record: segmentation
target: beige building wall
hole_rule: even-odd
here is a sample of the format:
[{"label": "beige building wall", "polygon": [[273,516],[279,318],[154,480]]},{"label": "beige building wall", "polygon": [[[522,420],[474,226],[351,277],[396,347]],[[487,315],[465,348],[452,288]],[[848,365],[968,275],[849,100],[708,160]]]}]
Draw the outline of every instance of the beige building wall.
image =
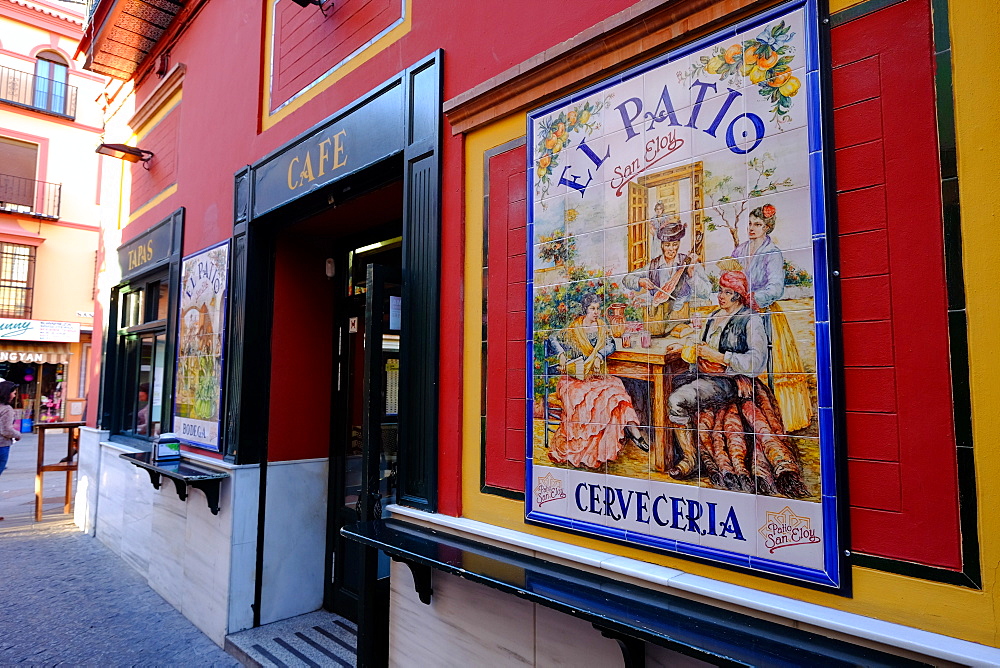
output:
[{"label": "beige building wall", "polygon": [[[96,147],[105,140],[103,122],[105,78],[81,69],[82,62],[74,59],[85,21],[83,5],[55,0],[0,0],[0,67],[9,69],[0,71],[0,136],[37,145],[36,180],[61,185],[59,214],[56,220],[0,210],[0,241],[33,244],[36,248],[34,284],[31,319],[75,322],[81,324],[81,341],[70,346],[72,354],[65,371],[66,420],[81,419],[88,384],[93,377],[93,364],[89,359],[97,271],[96,260],[100,229],[101,189],[105,177]],[[11,102],[19,100],[31,102],[30,97],[18,97],[10,82],[32,81],[13,72],[34,75],[38,54],[45,52],[58,53],[68,64],[67,85],[76,88],[76,111],[71,119]]]}]

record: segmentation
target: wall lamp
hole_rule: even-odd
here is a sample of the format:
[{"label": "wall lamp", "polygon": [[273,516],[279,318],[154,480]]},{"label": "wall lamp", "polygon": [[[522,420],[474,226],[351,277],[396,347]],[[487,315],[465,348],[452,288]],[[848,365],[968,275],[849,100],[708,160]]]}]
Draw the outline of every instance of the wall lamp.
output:
[{"label": "wall lamp", "polygon": [[129,146],[122,144],[112,144],[102,143],[96,148],[96,153],[131,162],[142,162],[145,168],[148,169],[148,162],[154,156],[153,152],[136,147]]},{"label": "wall lamp", "polygon": [[327,16],[327,7],[332,8],[334,3],[333,0],[292,0],[294,2],[302,7],[307,7],[311,5],[319,6],[321,13],[325,16]]}]

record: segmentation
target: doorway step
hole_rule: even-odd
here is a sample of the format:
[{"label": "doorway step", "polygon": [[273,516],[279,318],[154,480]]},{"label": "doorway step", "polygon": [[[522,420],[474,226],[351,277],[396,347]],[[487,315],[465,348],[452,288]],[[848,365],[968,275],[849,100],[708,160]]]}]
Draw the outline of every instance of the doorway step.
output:
[{"label": "doorway step", "polygon": [[225,642],[225,651],[240,661],[244,666],[270,668],[286,668],[332,666],[356,667],[356,652],[357,632],[356,625],[335,614],[321,610],[229,635]]}]

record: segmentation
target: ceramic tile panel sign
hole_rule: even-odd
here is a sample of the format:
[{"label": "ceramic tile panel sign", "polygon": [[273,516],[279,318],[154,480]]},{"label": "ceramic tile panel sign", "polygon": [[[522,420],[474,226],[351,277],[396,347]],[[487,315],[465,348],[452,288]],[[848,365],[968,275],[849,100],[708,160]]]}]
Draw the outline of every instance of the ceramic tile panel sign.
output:
[{"label": "ceramic tile panel sign", "polygon": [[529,521],[829,587],[840,587],[828,282],[826,199],[818,60],[818,10],[812,1],[786,4],[529,114],[530,360],[526,513]]},{"label": "ceramic tile panel sign", "polygon": [[219,427],[221,419],[222,382],[223,372],[223,337],[225,325],[229,246],[227,242],[186,257],[182,262],[176,384],[173,430],[182,443],[219,452]]}]

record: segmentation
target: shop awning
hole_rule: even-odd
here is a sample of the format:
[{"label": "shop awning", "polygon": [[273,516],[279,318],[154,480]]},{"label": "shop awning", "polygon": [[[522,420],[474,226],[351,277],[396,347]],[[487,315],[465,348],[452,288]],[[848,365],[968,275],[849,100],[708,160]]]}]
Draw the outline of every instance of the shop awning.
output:
[{"label": "shop awning", "polygon": [[71,352],[69,344],[63,343],[7,342],[9,343],[0,343],[0,362],[20,363],[34,363],[69,364]]}]

